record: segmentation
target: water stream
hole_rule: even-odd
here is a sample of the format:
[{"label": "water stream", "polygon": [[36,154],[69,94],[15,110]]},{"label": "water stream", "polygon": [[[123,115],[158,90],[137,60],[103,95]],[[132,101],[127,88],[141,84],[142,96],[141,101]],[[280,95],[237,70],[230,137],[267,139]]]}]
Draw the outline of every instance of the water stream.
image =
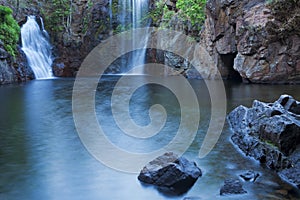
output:
[{"label": "water stream", "polygon": [[53,61],[51,50],[51,46],[48,40],[48,34],[44,27],[42,19],[41,18],[42,29],[38,24],[35,16],[27,16],[27,22],[22,26],[21,31],[22,49],[25,53],[29,64],[33,71],[36,79],[47,79],[53,77],[51,66]]}]

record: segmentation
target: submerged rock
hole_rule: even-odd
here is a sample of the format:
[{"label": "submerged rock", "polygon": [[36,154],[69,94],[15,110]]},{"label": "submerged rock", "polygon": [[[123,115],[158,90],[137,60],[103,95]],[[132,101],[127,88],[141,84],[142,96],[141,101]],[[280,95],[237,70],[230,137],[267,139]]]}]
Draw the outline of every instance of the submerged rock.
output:
[{"label": "submerged rock", "polygon": [[244,179],[246,181],[255,182],[256,180],[260,175],[260,174],[254,171],[250,170],[248,170],[248,171],[240,175],[240,177]]},{"label": "submerged rock", "polygon": [[185,157],[180,157],[172,152],[168,152],[150,162],[143,168],[138,177],[140,181],[148,184],[152,184],[158,187],[158,189],[164,192],[177,195],[182,194],[188,191],[202,174],[201,170],[197,166],[195,162],[188,161]]},{"label": "submerged rock", "polygon": [[299,113],[300,106],[300,102],[296,101],[292,96],[286,95],[282,95],[278,100],[273,103],[265,103],[255,100],[251,108],[247,108],[243,106],[239,106],[228,115],[227,119],[233,132],[232,140],[246,155],[254,158],[265,164],[270,168],[281,172],[281,177],[296,185],[300,185],[300,161],[299,149],[300,139],[300,117]]},{"label": "submerged rock", "polygon": [[248,192],[244,190],[243,187],[242,183],[237,179],[229,178],[231,179],[226,179],[224,182],[224,184],[221,189],[220,191],[220,195],[224,195],[237,194],[244,194]]}]

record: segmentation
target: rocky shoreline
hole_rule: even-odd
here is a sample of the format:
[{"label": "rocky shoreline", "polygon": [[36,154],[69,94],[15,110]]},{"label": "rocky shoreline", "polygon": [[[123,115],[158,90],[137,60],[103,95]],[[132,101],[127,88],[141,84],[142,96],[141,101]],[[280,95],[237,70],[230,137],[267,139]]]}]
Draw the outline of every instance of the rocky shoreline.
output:
[{"label": "rocky shoreline", "polygon": [[282,95],[278,100],[273,103],[266,103],[255,100],[251,108],[240,106],[235,109],[229,114],[227,118],[233,133],[231,138],[234,144],[238,146],[246,156],[252,157],[269,168],[274,170],[286,181],[300,188],[300,108],[300,102],[295,100],[292,96],[286,95]]},{"label": "rocky shoreline", "polygon": [[[233,110],[227,117],[228,122],[233,133],[230,137],[234,145],[238,147],[245,156],[253,158],[261,163],[261,165],[275,171],[282,180],[300,189],[300,102],[288,95],[281,95],[279,99],[272,103],[266,103],[255,100],[250,108],[241,105]],[[179,196],[188,192],[197,180],[202,176],[202,172],[195,162],[190,161],[171,152],[168,152],[148,163],[141,171],[137,179],[145,184],[154,185],[161,192],[165,194]],[[242,186],[247,182],[254,183],[262,176],[261,172],[250,170],[244,170],[233,176],[225,178],[224,183],[220,188],[220,196],[235,195],[244,195],[249,192]],[[187,197],[184,199],[200,199],[195,197]]]}]

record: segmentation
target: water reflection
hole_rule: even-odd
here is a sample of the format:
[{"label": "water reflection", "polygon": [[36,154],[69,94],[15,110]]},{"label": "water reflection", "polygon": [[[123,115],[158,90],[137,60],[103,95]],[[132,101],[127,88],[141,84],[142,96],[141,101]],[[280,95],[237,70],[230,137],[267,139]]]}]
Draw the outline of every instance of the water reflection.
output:
[{"label": "water reflection", "polygon": [[[280,180],[275,173],[259,165],[256,161],[248,159],[237,153],[235,148],[229,140],[230,132],[227,125],[225,125],[222,135],[213,151],[202,160],[197,157],[206,132],[210,117],[210,101],[204,81],[196,80],[190,81],[198,96],[201,113],[200,126],[196,138],[184,156],[196,161],[203,171],[203,175],[189,192],[179,197],[167,197],[160,193],[152,187],[144,187],[138,181],[135,174],[127,174],[118,172],[106,167],[94,159],[85,149],[79,139],[73,122],[71,101],[73,83],[73,79],[58,79],[56,80],[33,81],[24,85],[0,86],[0,178],[0,199],[156,199],[181,199],[185,196],[197,196],[203,199],[296,199],[300,197],[299,191]],[[157,103],[163,104],[168,112],[167,123],[160,134],[154,137],[150,141],[133,139],[123,134],[115,125],[110,108],[111,101],[109,96],[118,78],[106,76],[97,89],[97,112],[105,112],[105,117],[98,115],[98,119],[110,135],[107,136],[116,144],[134,151],[146,151],[159,148],[172,139],[178,127],[180,110],[178,108],[178,102],[172,93],[165,88],[157,85],[148,85],[137,90],[134,94],[130,104],[134,120],[140,124],[146,124],[150,121],[147,112],[150,105]],[[247,85],[231,82],[225,82],[228,101],[228,112],[240,104],[250,106],[253,100],[274,101],[283,93],[293,95],[296,99],[300,99],[300,86],[294,85]],[[250,169],[261,172],[261,176],[256,183],[244,183],[248,195],[233,197],[219,197],[219,190],[225,178],[236,177],[242,172]],[[112,159],[116,159],[112,154]]]}]

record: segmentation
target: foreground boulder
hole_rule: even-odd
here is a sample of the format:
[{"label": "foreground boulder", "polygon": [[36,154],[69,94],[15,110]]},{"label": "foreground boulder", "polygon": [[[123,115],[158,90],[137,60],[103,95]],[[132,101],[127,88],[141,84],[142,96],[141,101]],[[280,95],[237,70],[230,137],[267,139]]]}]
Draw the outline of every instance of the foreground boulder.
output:
[{"label": "foreground boulder", "polygon": [[267,165],[269,168],[274,169],[280,173],[281,177],[294,184],[300,187],[300,157],[299,153],[300,135],[300,102],[296,101],[292,96],[286,95],[282,95],[278,100],[273,103],[265,103],[255,100],[251,108],[239,106],[228,115],[227,119],[233,132],[231,139],[246,155],[254,158]]},{"label": "foreground boulder", "polygon": [[185,157],[180,157],[172,152],[168,152],[150,162],[143,168],[138,177],[140,181],[148,184],[152,184],[158,187],[162,191],[168,193],[177,195],[182,194],[188,191],[202,174],[201,170],[197,167],[195,162],[188,161]]}]

